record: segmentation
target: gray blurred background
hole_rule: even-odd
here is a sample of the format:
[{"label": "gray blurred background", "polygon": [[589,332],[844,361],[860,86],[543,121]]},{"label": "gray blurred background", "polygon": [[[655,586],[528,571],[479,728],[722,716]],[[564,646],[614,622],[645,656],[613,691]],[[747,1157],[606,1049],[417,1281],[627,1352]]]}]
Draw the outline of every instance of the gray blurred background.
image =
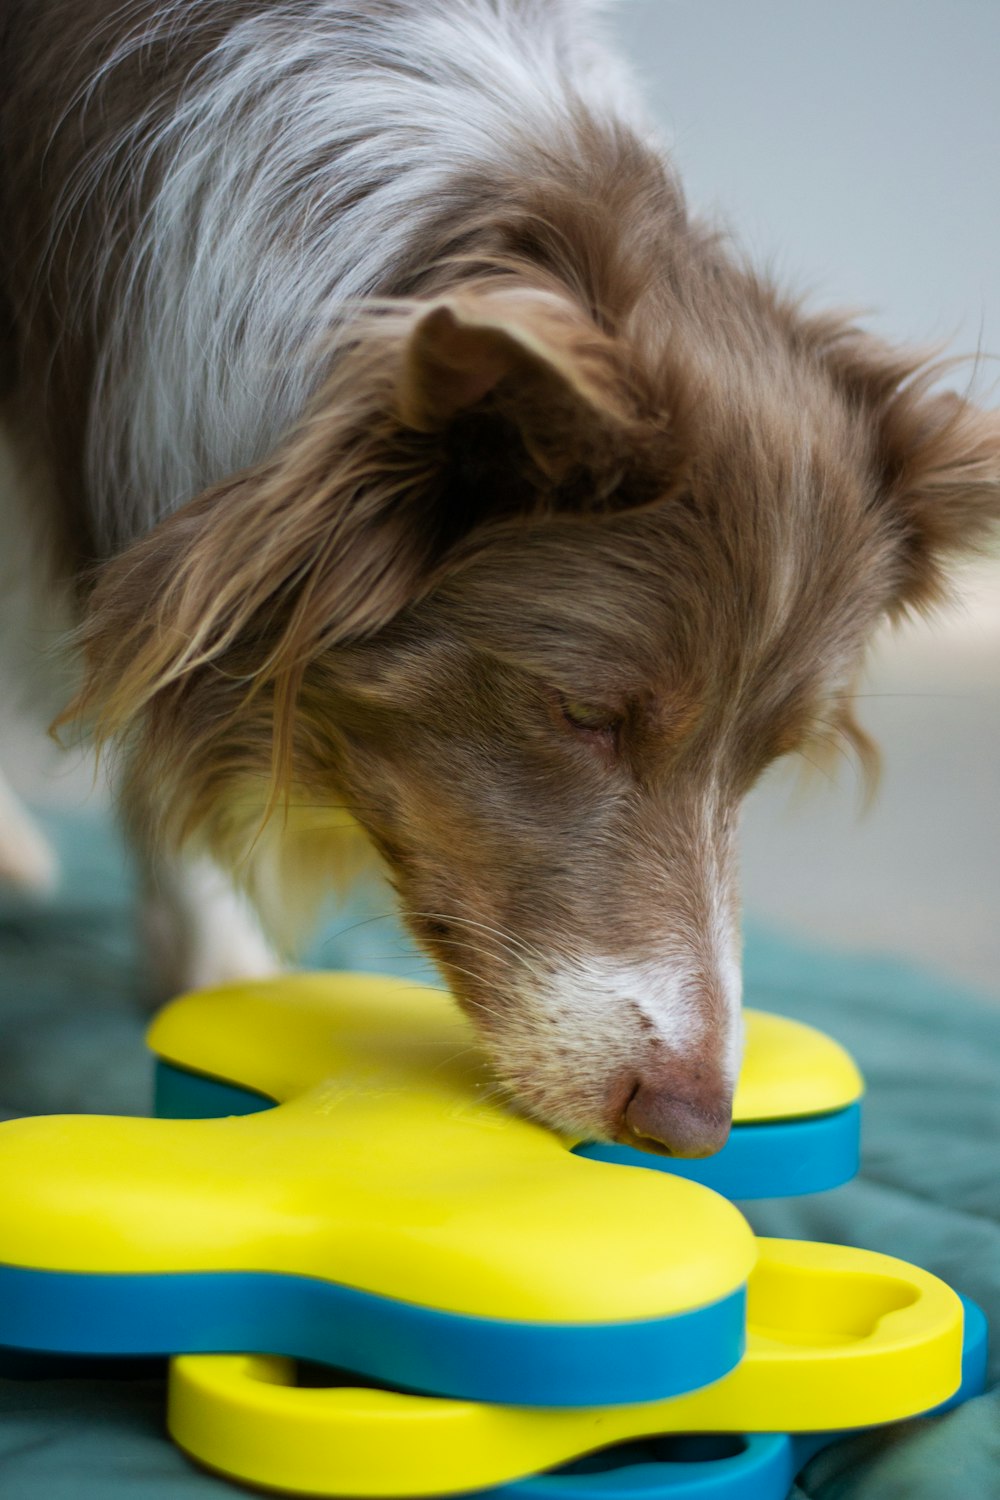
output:
[{"label": "gray blurred background", "polygon": [[[722,218],[753,253],[822,304],[872,309],[865,323],[893,340],[945,342],[951,352],[1000,351],[1000,2],[982,0],[620,0],[615,25],[666,131],[694,206]],[[875,809],[859,820],[857,780],[846,764],[833,785],[816,776],[805,786],[794,767],[779,768],[749,801],[745,822],[744,880],[747,912],[789,929],[857,948],[900,952],[1000,996],[1000,547],[996,557],[960,574],[962,604],[931,626],[913,626],[881,640],[873,653],[859,718],[881,743],[885,768]],[[1000,364],[985,361],[976,385],[985,404],[996,405]],[[969,374],[959,370],[950,383],[964,390]]]},{"label": "gray blurred background", "polygon": [[[650,102],[672,141],[693,204],[726,220],[744,244],[821,303],[873,309],[868,323],[892,339],[944,341],[955,352],[1000,351],[1000,2],[984,0],[621,0],[613,24],[647,85]],[[747,809],[744,871],[748,913],[788,930],[854,948],[901,953],[1000,997],[1000,560],[986,560],[961,577],[962,605],[931,626],[915,626],[879,642],[873,655],[860,717],[883,746],[886,772],[875,809],[859,822],[857,778],[845,765],[835,786],[820,778],[801,788],[795,768],[782,769],[753,796]],[[0,680],[0,761],[29,798],[79,808],[89,795],[90,772],[57,765],[35,729],[10,709],[10,691]],[[985,363],[979,384],[988,403],[999,366]]]}]

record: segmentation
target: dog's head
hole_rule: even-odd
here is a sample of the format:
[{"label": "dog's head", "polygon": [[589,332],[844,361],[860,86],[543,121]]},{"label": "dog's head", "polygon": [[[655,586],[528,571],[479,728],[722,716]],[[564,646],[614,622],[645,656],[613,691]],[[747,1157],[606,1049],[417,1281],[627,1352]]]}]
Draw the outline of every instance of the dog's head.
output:
[{"label": "dog's head", "polygon": [[235,861],[254,834],[276,774],[293,807],[348,806],[384,857],[411,926],[485,1036],[500,1073],[537,1117],[573,1132],[652,1142],[681,1155],[705,1154],[724,1142],[740,1054],[740,951],[736,848],[740,800],[774,758],[834,738],[866,744],[851,715],[851,683],[872,630],[883,620],[939,598],[948,556],[980,541],[1000,511],[1000,423],[955,397],[933,394],[917,366],[839,320],[805,316],[759,281],[706,255],[698,286],[650,295],[604,326],[558,289],[494,281],[372,313],[354,332],[304,423],[268,461],[194,501],[104,570],[90,612],[88,706],[131,741],[131,781],[180,836],[196,830]]}]

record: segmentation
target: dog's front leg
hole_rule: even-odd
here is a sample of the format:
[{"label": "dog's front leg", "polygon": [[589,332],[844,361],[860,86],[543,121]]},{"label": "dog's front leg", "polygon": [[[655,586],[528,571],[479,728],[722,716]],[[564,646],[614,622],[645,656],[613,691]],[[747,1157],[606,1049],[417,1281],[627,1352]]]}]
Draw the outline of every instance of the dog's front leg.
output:
[{"label": "dog's front leg", "polygon": [[159,1002],[184,991],[242,979],[268,976],[282,969],[281,961],[267,939],[249,901],[215,862],[204,855],[143,855],[142,923],[147,946],[153,999]]},{"label": "dog's front leg", "polygon": [[8,884],[28,891],[47,892],[55,885],[58,875],[58,865],[55,853],[0,770],[0,884]]}]

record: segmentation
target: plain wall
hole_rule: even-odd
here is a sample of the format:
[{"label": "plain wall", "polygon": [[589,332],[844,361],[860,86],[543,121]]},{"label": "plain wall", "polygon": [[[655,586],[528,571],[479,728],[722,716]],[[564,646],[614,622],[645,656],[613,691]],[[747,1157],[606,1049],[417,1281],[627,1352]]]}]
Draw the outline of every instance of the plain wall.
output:
[{"label": "plain wall", "polygon": [[[667,130],[693,206],[722,218],[753,253],[822,304],[872,309],[867,324],[895,341],[943,341],[956,353],[1000,350],[1000,3],[977,0],[621,0],[611,20],[647,87],[655,115]],[[845,945],[901,952],[1000,995],[1000,565],[994,561],[963,575],[960,607],[931,626],[912,626],[878,643],[859,715],[883,746],[885,771],[875,810],[859,821],[857,780],[844,766],[837,782],[792,790],[794,772],[778,769],[750,799],[745,820],[745,890],[748,911],[787,928]],[[996,405],[997,362],[985,360],[977,378],[983,400]],[[964,390],[971,374],[965,368],[948,382]]]}]

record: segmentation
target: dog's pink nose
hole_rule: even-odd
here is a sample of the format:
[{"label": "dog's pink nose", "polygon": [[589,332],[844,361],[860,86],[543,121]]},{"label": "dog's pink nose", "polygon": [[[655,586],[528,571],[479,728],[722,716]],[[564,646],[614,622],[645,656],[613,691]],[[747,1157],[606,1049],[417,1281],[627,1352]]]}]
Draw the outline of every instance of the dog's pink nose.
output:
[{"label": "dog's pink nose", "polygon": [[688,1158],[708,1157],[722,1148],[728,1138],[731,1122],[731,1093],[723,1088],[685,1098],[661,1084],[641,1081],[625,1107],[622,1119],[622,1139],[673,1156]]}]

